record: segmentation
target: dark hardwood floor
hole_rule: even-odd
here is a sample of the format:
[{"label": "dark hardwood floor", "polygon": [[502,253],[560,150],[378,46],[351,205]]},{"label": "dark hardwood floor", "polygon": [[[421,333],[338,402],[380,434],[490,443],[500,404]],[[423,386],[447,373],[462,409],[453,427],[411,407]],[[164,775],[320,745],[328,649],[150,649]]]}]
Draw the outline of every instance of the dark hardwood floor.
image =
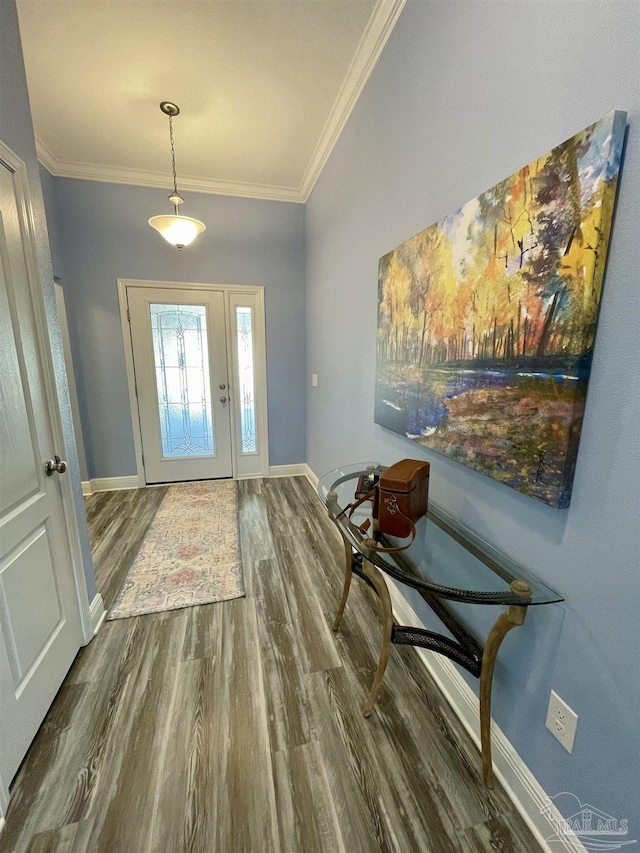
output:
[{"label": "dark hardwood floor", "polygon": [[[344,577],[342,542],[305,478],[240,481],[240,526],[247,598],[105,623],[96,638],[79,654],[15,780],[0,850],[33,853],[330,853],[540,853],[537,843],[500,788],[490,793],[482,785],[479,753],[449,710],[412,647],[394,647],[379,701],[367,721],[360,712],[376,663],[380,628],[373,594],[356,578],[338,635],[329,630]],[[96,494],[87,504],[102,593],[111,604],[158,501],[159,488],[121,493],[119,499]]]}]

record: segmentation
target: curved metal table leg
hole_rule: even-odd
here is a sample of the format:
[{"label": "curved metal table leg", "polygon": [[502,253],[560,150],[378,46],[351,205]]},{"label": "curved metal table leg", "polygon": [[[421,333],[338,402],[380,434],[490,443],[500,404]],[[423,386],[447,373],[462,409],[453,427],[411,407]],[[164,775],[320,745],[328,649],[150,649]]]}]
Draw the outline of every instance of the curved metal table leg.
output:
[{"label": "curved metal table leg", "polygon": [[489,788],[493,788],[494,783],[491,750],[491,701],[492,683],[497,654],[505,635],[513,628],[522,625],[525,621],[527,609],[526,600],[531,594],[530,586],[522,581],[516,580],[510,585],[512,592],[523,598],[523,605],[512,605],[498,617],[487,637],[484,649],[480,677],[480,720],[483,775],[485,785]]},{"label": "curved metal table leg", "polygon": [[391,601],[386,583],[381,572],[364,557],[363,562],[363,573],[375,588],[381,606],[383,623],[382,642],[378,664],[371,688],[363,707],[363,716],[369,717],[379,692],[387,665],[390,651],[393,626],[393,615]]},{"label": "curved metal table leg", "polygon": [[349,542],[342,536],[345,549],[345,557],[346,559],[344,583],[342,597],[339,606],[332,628],[335,633],[338,630],[344,611],[349,592],[353,570],[353,550]]}]

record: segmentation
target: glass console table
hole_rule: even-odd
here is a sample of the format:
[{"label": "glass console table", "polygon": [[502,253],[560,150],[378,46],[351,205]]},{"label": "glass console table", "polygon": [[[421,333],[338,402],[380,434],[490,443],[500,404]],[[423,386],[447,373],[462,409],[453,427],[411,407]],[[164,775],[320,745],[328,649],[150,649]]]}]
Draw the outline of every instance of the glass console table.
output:
[{"label": "glass console table", "polygon": [[[431,504],[427,515],[416,524],[417,536],[408,549],[395,553],[379,553],[370,547],[375,542],[387,546],[399,545],[399,541],[375,532],[371,500],[361,504],[349,519],[349,506],[354,503],[360,477],[364,477],[362,493],[373,485],[373,475],[383,473],[384,466],[364,463],[346,466],[326,474],[319,481],[318,492],[344,541],[346,561],[344,586],[333,628],[338,630],[349,592],[352,574],[356,574],[373,588],[379,599],[383,624],[383,636],[379,659],[372,686],[363,708],[364,716],[369,716],[381,686],[388,659],[391,644],[412,645],[431,649],[448,657],[479,679],[482,764],[485,784],[493,788],[490,733],[492,680],[498,650],[508,631],[524,623],[528,607],[562,601],[562,597]],[[425,629],[395,624],[385,574],[418,591],[454,639]],[[501,612],[490,631],[483,648],[446,604],[447,600],[485,605],[506,605],[509,609]],[[363,534],[368,519],[372,523]]]}]

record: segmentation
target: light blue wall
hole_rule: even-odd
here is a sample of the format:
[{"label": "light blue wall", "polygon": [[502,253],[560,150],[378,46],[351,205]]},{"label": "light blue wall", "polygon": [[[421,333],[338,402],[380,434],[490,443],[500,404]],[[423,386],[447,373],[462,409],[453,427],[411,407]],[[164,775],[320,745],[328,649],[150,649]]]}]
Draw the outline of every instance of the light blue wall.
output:
[{"label": "light blue wall", "polygon": [[80,477],[58,320],[55,301],[52,265],[38,164],[20,40],[17,15],[14,0],[1,0],[0,5],[0,139],[26,163],[35,227],[38,263],[42,285],[64,433],[65,447],[58,451],[64,454],[68,463],[77,514],[83,560],[90,601],[96,593],[83,500],[81,492]]},{"label": "light blue wall", "polygon": [[117,278],[252,285],[265,287],[269,439],[270,465],[301,463],[305,461],[305,418],[304,209],[302,205],[185,192],[185,214],[201,219],[208,227],[196,243],[179,253],[146,224],[150,216],[170,210],[166,190],[57,178],[53,179],[65,273],[65,289],[88,468],[91,478],[135,475],[136,467],[116,282]]},{"label": "light blue wall", "polygon": [[[58,225],[57,206],[55,196],[54,178],[44,166],[40,165],[40,175],[48,229],[49,240],[54,277],[64,293],[66,288],[64,271],[63,252]],[[85,458],[81,423],[77,401],[77,393],[74,403],[74,393],[72,379],[75,379],[75,373],[77,369],[69,359],[65,335],[65,323],[68,330],[68,317],[60,318],[67,376],[70,383],[69,391],[74,419],[75,435],[81,481],[87,481],[89,476]],[[61,305],[57,302],[59,312]]]},{"label": "light blue wall", "polygon": [[[425,457],[432,465],[431,499],[566,596],[566,604],[533,609],[524,626],[507,637],[495,672],[494,717],[548,793],[569,792],[616,817],[630,820],[630,838],[639,838],[640,709],[639,608],[640,389],[638,360],[639,276],[639,7],[636,2],[420,2],[407,5],[306,207],[307,374],[318,373],[320,386],[309,390],[307,460],[318,475],[346,462],[376,459],[386,464],[406,456]],[[568,510],[554,510],[377,426],[373,423],[378,257],[614,108],[629,111],[629,133],[572,502]],[[580,715],[574,753],[569,756],[543,727],[550,690],[555,689]],[[496,609],[460,606],[470,624],[485,637]]]},{"label": "light blue wall", "polygon": [[53,275],[64,281],[64,270],[63,253],[58,225],[57,206],[55,196],[54,178],[44,166],[40,165],[39,170],[46,216],[53,271]]}]

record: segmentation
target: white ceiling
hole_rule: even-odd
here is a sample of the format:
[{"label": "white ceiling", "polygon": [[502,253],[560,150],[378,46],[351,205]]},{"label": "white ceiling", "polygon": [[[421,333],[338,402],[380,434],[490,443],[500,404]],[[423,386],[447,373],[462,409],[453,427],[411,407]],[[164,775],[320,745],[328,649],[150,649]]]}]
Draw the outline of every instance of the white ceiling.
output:
[{"label": "white ceiling", "polygon": [[17,0],[24,54],[39,157],[52,174],[171,188],[171,172],[168,119],[158,108],[161,100],[173,101],[182,109],[174,124],[179,189],[298,201],[305,201],[384,45],[406,0]]}]

